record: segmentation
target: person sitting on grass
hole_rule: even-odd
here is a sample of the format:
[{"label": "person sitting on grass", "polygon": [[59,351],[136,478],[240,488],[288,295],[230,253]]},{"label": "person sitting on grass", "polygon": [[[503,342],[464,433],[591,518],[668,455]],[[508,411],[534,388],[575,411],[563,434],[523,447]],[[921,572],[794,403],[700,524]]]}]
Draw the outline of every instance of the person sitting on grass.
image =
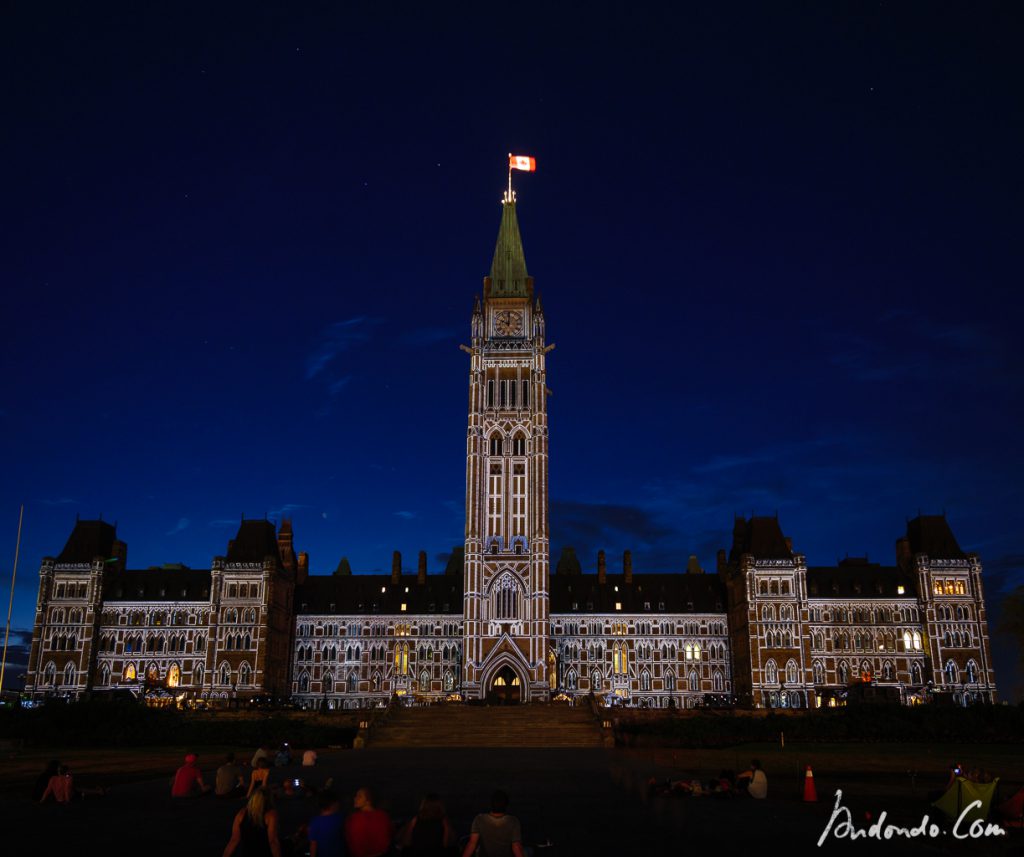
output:
[{"label": "person sitting on grass", "polygon": [[472,822],[471,834],[463,851],[462,857],[473,857],[479,843],[482,853],[490,857],[523,857],[524,853],[521,840],[521,825],[517,818],[506,813],[509,800],[505,791],[497,790],[492,795],[490,812],[477,815]]},{"label": "person sitting on grass", "polygon": [[66,804],[77,799],[83,799],[88,795],[106,795],[106,789],[102,788],[89,789],[75,788],[74,778],[68,765],[59,765],[57,771],[50,779],[39,800],[43,804],[51,795],[56,803]]},{"label": "person sitting on grass", "polygon": [[258,789],[264,787],[269,789],[270,764],[267,758],[261,757],[256,762],[251,773],[250,784],[246,796],[248,799]]},{"label": "person sitting on grass", "polygon": [[281,850],[278,832],[278,815],[269,789],[259,787],[250,796],[246,806],[235,815],[232,827],[232,835],[223,852],[223,857],[229,857],[242,845],[241,854],[246,856],[269,854],[273,857],[281,857]]},{"label": "person sitting on grass", "polygon": [[176,772],[172,783],[171,798],[188,798],[198,796],[208,792],[209,788],[204,781],[200,770],[197,765],[197,755],[189,752],[184,758],[184,763]]},{"label": "person sitting on grass", "polygon": [[351,857],[380,857],[388,852],[393,835],[392,824],[386,812],[375,808],[373,795],[369,788],[364,786],[356,792],[353,803],[356,811],[350,814],[345,821],[345,837]]},{"label": "person sitting on grass", "polygon": [[767,795],[767,779],[759,760],[753,759],[749,769],[738,775],[736,784],[737,792],[745,787],[747,795],[755,799],[765,799]]},{"label": "person sitting on grass", "polygon": [[344,818],[341,811],[341,804],[338,796],[332,789],[325,789],[316,797],[320,813],[309,822],[307,833],[309,844],[309,857],[343,857],[345,850]]},{"label": "person sitting on grass", "polygon": [[60,764],[59,760],[51,760],[47,764],[43,771],[37,778],[34,783],[31,795],[32,800],[36,802],[40,801],[46,792],[52,778],[58,774],[60,768]]},{"label": "person sitting on grass", "polygon": [[454,830],[447,818],[444,805],[437,794],[427,794],[421,802],[417,814],[403,827],[397,838],[403,854],[407,853],[416,857],[442,857],[451,853],[456,840]]},{"label": "person sitting on grass", "polygon": [[217,769],[215,780],[215,795],[220,798],[229,798],[240,797],[244,794],[245,786],[241,771],[235,760],[234,752],[229,752],[226,757],[225,763]]}]

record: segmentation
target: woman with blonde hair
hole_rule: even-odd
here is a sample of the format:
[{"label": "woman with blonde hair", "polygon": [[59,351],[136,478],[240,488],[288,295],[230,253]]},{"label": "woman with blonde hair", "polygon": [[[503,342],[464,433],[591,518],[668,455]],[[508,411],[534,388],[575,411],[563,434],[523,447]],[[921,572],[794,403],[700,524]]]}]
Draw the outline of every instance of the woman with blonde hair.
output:
[{"label": "woman with blonde hair", "polygon": [[229,857],[241,846],[239,853],[245,857],[282,857],[278,835],[278,815],[273,803],[272,795],[267,788],[259,788],[252,793],[245,807],[236,814],[233,824],[231,837],[223,853],[223,857]]}]

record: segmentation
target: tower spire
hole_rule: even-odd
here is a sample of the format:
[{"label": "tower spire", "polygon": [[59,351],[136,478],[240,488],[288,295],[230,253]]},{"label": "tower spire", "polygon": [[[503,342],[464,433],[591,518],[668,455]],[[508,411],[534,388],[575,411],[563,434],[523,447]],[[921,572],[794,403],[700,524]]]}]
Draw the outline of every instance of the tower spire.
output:
[{"label": "tower spire", "polygon": [[506,195],[502,202],[502,217],[495,249],[486,297],[530,297],[532,292],[532,278],[528,275],[516,212],[515,197]]}]

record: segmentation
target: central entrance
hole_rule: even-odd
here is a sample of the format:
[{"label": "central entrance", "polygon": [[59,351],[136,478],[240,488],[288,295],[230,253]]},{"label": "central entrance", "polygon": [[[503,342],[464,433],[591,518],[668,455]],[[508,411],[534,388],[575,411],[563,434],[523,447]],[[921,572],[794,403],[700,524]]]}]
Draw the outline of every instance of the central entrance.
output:
[{"label": "central entrance", "polygon": [[488,700],[491,704],[506,705],[519,704],[522,699],[522,688],[520,678],[509,666],[505,666],[495,675],[488,693]]}]

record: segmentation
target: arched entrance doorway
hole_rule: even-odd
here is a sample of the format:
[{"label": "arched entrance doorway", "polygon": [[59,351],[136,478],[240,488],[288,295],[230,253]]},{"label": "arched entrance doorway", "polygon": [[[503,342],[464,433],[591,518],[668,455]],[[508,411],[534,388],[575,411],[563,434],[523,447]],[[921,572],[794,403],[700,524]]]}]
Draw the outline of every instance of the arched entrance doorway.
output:
[{"label": "arched entrance doorway", "polygon": [[488,692],[488,701],[492,704],[506,705],[519,704],[522,700],[522,685],[519,677],[512,668],[506,665],[495,674]]}]

